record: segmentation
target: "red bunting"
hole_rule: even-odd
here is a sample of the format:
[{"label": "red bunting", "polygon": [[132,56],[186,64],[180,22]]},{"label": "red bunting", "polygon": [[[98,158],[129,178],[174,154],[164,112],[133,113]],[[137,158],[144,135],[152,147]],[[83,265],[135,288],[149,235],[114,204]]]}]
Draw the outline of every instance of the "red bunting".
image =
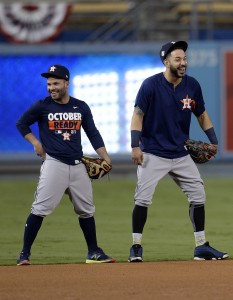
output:
[{"label": "red bunting", "polygon": [[12,43],[27,43],[31,44],[42,43],[52,41],[59,35],[63,28],[71,11],[71,5],[61,3],[55,4],[42,3],[37,5],[26,5],[18,3],[11,4],[0,4],[0,31],[6,38],[6,39]]}]

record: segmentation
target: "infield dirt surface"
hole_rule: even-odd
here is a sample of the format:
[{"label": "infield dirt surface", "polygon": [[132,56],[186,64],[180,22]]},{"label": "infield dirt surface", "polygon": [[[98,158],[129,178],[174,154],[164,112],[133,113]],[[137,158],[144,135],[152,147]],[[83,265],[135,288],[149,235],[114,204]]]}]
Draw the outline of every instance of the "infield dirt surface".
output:
[{"label": "infield dirt surface", "polygon": [[152,299],[158,300],[162,299],[171,300],[194,300],[192,299],[204,300],[208,299],[213,300],[224,300],[233,299],[233,260],[226,260],[222,261],[191,261],[157,262],[129,263],[97,264],[93,265],[81,264],[51,265],[11,266],[0,266],[0,299],[3,300],[33,299],[37,300],[80,300],[103,300],[108,299],[113,300],[117,299],[128,300],[143,300]]}]

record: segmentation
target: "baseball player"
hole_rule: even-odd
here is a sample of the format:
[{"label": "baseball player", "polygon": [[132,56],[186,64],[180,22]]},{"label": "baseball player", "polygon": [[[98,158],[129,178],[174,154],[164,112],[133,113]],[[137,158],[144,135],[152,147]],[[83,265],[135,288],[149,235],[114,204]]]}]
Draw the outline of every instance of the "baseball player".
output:
[{"label": "baseball player", "polygon": [[194,260],[207,260],[224,259],[228,257],[227,253],[218,251],[210,246],[205,237],[205,205],[206,197],[203,183],[198,170],[195,164],[184,147],[184,143],[189,137],[189,132],[192,112],[195,115],[201,128],[205,132],[211,143],[217,145],[218,141],[211,121],[206,111],[201,88],[197,80],[185,74],[187,66],[186,51],[189,45],[184,41],[170,42],[162,46],[160,53],[161,60],[165,66],[165,72],[152,76],[144,80],[139,90],[136,98],[134,110],[131,123],[131,135],[132,161],[138,166],[137,177],[137,184],[134,198],[135,204],[132,215],[132,233],[133,243],[130,249],[129,262],[143,262],[142,234],[147,218],[148,207],[152,202],[152,198],[158,183],[165,175],[169,174],[170,176],[186,195],[189,203],[189,215],[193,226],[195,242]]},{"label": "baseball player", "polygon": [[[43,161],[41,168],[39,181],[30,213],[27,219],[24,234],[23,247],[17,261],[17,265],[29,265],[32,245],[42,224],[44,217],[52,213],[59,203],[65,191],[68,191],[75,212],[79,217],[79,223],[84,235],[88,249],[88,254],[86,258],[86,263],[104,263],[115,262],[115,259],[108,256],[103,251],[97,244],[95,221],[94,217],[95,207],[93,203],[93,198],[91,181],[84,165],[81,161],[81,157],[83,156],[80,131],[81,125],[86,133],[93,147],[99,156],[103,158],[110,164],[110,159],[108,155],[102,138],[95,125],[91,111],[89,107],[85,102],[69,96],[68,92],[70,76],[69,70],[65,67],[61,65],[52,65],[47,72],[40,75],[47,78],[47,89],[50,96],[42,100],[36,101],[20,118],[17,123],[17,127],[22,136],[34,147],[35,154],[41,157]],[[40,140],[31,131],[30,126],[36,122],[38,123]]]}]

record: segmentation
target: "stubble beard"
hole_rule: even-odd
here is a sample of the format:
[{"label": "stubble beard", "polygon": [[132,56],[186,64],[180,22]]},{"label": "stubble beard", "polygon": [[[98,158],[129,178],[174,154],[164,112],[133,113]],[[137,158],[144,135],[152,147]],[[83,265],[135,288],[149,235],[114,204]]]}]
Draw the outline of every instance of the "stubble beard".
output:
[{"label": "stubble beard", "polygon": [[178,69],[173,67],[174,66],[170,66],[170,71],[174,77],[179,78],[183,78],[186,73],[186,67],[184,67],[185,69],[184,73],[180,74],[178,73]]},{"label": "stubble beard", "polygon": [[53,95],[50,91],[50,94],[53,100],[57,102],[62,102],[63,98],[65,95],[65,90],[61,90],[56,92],[57,94],[58,95]]}]

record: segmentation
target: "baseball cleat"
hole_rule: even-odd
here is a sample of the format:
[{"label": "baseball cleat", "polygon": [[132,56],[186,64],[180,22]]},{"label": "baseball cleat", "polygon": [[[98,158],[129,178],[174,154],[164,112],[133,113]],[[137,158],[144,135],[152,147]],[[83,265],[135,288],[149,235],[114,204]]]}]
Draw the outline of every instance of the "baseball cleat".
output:
[{"label": "baseball cleat", "polygon": [[129,262],[143,262],[142,254],[143,250],[143,248],[138,244],[134,244],[130,249],[130,255],[128,261]]},{"label": "baseball cleat", "polygon": [[30,265],[30,262],[29,258],[30,254],[22,252],[21,252],[17,260],[17,264],[18,266],[25,265]]},{"label": "baseball cleat", "polygon": [[112,258],[105,254],[101,248],[99,248],[95,251],[89,251],[88,254],[86,258],[86,263],[88,264],[105,263],[113,263],[117,260],[114,258]]},{"label": "baseball cleat", "polygon": [[196,247],[194,253],[194,260],[220,260],[228,258],[229,256],[227,253],[223,252],[221,252],[213,248],[209,245],[209,242],[206,242],[205,244]]}]

